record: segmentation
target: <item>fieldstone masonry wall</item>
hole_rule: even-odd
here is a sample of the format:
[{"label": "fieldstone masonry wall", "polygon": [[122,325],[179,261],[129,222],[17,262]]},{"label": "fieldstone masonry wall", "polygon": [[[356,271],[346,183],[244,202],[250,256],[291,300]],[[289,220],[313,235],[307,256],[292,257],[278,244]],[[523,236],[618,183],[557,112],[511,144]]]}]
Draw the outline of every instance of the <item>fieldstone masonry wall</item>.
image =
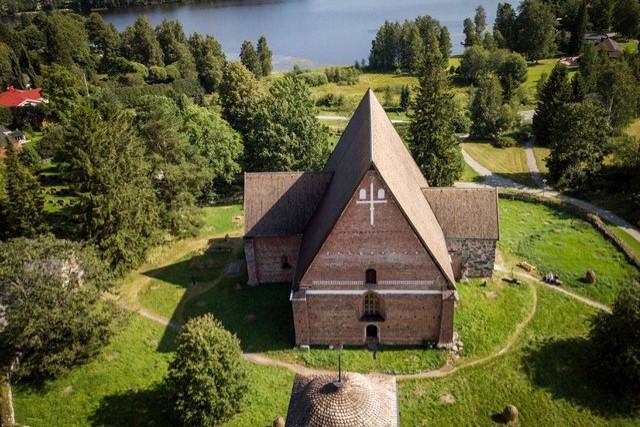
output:
[{"label": "fieldstone masonry wall", "polygon": [[462,267],[468,277],[491,277],[493,273],[495,259],[496,245],[496,241],[483,239],[464,239],[448,238],[447,241],[448,250],[452,256],[459,255],[462,260]]}]

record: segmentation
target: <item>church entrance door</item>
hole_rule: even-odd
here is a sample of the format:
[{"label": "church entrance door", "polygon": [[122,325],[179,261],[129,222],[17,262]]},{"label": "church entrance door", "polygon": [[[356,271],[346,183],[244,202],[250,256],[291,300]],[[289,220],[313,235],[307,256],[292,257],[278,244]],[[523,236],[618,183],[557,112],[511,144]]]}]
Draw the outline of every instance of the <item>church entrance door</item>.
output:
[{"label": "church entrance door", "polygon": [[377,344],[378,342],[378,327],[375,325],[368,325],[366,328],[366,343],[369,344]]}]

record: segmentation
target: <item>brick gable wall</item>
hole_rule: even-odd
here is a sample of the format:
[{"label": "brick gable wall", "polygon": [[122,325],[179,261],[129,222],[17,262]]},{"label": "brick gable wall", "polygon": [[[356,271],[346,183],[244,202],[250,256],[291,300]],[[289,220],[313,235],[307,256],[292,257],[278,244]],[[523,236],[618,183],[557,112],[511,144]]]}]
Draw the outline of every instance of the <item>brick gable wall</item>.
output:
[{"label": "brick gable wall", "polygon": [[[445,278],[414,232],[376,171],[371,170],[364,177],[335,226],[302,279],[292,301],[297,345],[360,344],[365,342],[366,326],[373,324],[377,326],[379,342],[387,344],[419,345],[427,341],[448,344],[451,340],[453,321],[453,303],[442,303],[451,294],[442,292],[448,287]],[[376,292],[381,301],[383,321],[363,321],[363,302],[366,292]],[[378,190],[384,189],[386,203],[374,204],[374,217],[372,226],[370,206],[361,202],[371,199],[371,184],[374,190],[374,199],[379,201]],[[377,285],[364,284],[366,269],[376,269]],[[365,200],[360,199],[360,190],[365,190]]]}]

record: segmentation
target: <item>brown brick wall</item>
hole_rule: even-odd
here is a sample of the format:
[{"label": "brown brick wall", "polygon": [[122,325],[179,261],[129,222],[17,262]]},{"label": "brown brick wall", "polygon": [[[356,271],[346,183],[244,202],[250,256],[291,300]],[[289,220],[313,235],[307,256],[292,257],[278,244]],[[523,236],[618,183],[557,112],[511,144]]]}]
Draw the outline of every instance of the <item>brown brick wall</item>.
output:
[{"label": "brown brick wall", "polygon": [[[245,240],[245,253],[250,284],[284,282],[291,282],[297,261],[298,254],[301,240],[301,236],[290,236],[286,237],[258,237]],[[287,257],[289,268],[283,268],[282,263],[282,259],[283,255]]]},{"label": "brown brick wall", "polygon": [[[330,345],[334,344],[359,345],[365,342],[367,325],[374,324],[379,328],[378,336],[380,343],[391,345],[420,345],[427,341],[437,342],[442,337],[442,294],[384,294],[383,291],[404,292],[429,290],[439,292],[447,287],[446,280],[433,260],[417,237],[386,187],[375,171],[370,171],[366,175],[301,281],[299,295],[306,291],[306,298],[294,302],[294,317],[297,345]],[[378,291],[385,321],[371,322],[362,321],[364,289],[374,292]],[[366,190],[366,198],[370,199],[370,191],[372,182],[376,200],[380,188],[385,190],[386,204],[375,204],[374,223],[372,227],[369,205],[358,204],[360,189]],[[366,269],[376,269],[377,285],[364,285]],[[446,319],[445,331],[453,329],[453,312]],[[315,294],[316,291],[335,292],[339,294]]]},{"label": "brown brick wall", "polygon": [[[379,342],[388,345],[421,345],[428,341],[437,342],[441,333],[441,295],[380,295],[384,321],[362,321],[364,295],[312,295],[306,294],[308,322],[305,322],[303,311],[294,308],[294,313],[297,345],[333,345],[337,344],[358,345],[365,343],[367,325],[377,325]],[[293,306],[302,307],[302,301],[296,301]],[[308,328],[308,342],[303,332]]]},{"label": "brown brick wall", "polygon": [[[443,275],[417,237],[387,189],[374,171],[370,171],[365,176],[337,223],[318,253],[299,285],[303,288],[310,288],[314,281],[338,280],[343,281],[364,281],[366,269],[376,269],[378,281],[391,280],[435,280]],[[369,198],[370,183],[374,183],[374,192],[384,187],[387,203],[375,205],[374,227],[370,225],[370,213],[368,205],[356,205],[360,189],[365,189]]]}]

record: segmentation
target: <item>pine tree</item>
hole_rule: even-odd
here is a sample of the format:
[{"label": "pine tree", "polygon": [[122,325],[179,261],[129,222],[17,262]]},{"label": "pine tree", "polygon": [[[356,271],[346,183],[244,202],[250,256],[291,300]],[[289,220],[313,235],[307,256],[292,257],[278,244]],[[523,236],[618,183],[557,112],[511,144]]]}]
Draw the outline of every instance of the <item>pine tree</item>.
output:
[{"label": "pine tree", "polygon": [[259,60],[261,68],[261,76],[265,77],[271,74],[272,68],[272,52],[267,45],[267,41],[265,36],[261,36],[258,41],[257,48],[257,53]]},{"label": "pine tree", "polygon": [[251,42],[246,39],[241,46],[240,57],[241,63],[257,78],[261,77],[262,73],[262,68],[260,62],[259,56]]},{"label": "pine tree", "polygon": [[533,127],[535,139],[537,145],[546,146],[550,146],[550,129],[553,125],[553,122],[558,115],[561,108],[565,103],[571,102],[573,93],[572,88],[567,76],[568,75],[567,68],[558,62],[538,94],[538,104],[533,119]]},{"label": "pine tree", "polygon": [[450,55],[451,57],[451,49],[452,47],[450,34],[448,29],[445,25],[441,29],[439,36],[439,47],[441,55],[442,55],[443,63],[448,66]]},{"label": "pine tree", "polygon": [[[414,109],[409,128],[410,145],[415,159],[430,185],[435,186],[451,186],[462,174],[464,164],[456,137],[454,120],[457,115],[457,109],[453,94],[449,86],[448,73],[442,61],[442,56],[437,48],[427,52],[420,75],[420,87],[414,103]],[[429,37],[433,46],[437,45],[435,36],[432,32]]]},{"label": "pine tree", "polygon": [[45,229],[42,215],[44,204],[40,185],[37,178],[27,166],[20,160],[20,156],[13,144],[9,144],[7,149],[5,186],[6,184],[5,200],[2,207],[3,213],[6,223],[5,233],[7,237],[34,237]]}]

